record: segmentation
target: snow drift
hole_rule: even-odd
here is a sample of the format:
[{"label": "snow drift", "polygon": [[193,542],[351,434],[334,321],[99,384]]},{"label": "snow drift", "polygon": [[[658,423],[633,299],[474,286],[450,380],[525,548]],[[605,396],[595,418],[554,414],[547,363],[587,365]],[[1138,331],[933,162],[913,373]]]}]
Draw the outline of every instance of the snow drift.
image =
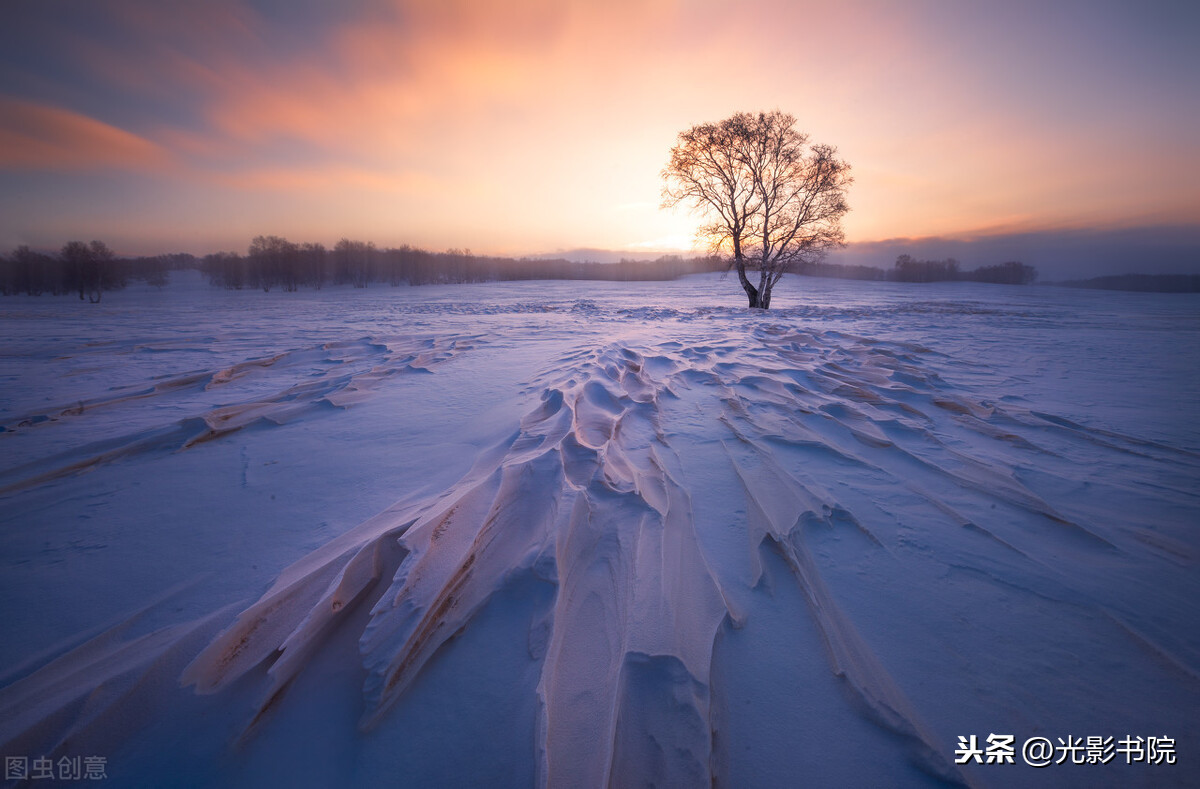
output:
[{"label": "snow drift", "polygon": [[[0,480],[11,507],[36,507],[39,490],[70,490],[87,476],[208,450],[224,442],[278,440],[313,451],[297,429],[355,419],[364,409],[399,403],[412,420],[439,420],[437,402],[451,370],[516,379],[487,440],[442,417],[443,436],[472,446],[467,468],[431,486],[411,482],[403,499],[318,543],[278,572],[259,598],[227,608],[198,581],[115,627],[18,667],[0,697],[4,753],[72,754],[84,741],[115,749],[141,735],[130,721],[172,720],[190,705],[238,710],[210,726],[215,761],[208,783],[245,781],[245,753],[281,754],[307,736],[275,737],[282,718],[307,719],[298,731],[326,728],[325,701],[305,698],[304,677],[349,672],[358,691],[340,735],[348,742],[386,742],[423,713],[400,703],[423,684],[435,695],[450,680],[432,670],[476,629],[520,639],[523,656],[482,635],[474,670],[508,676],[532,720],[524,749],[505,753],[512,772],[546,786],[858,784],[948,785],[1185,783],[1195,770],[1144,765],[1062,766],[1039,772],[1022,766],[954,764],[959,735],[1169,735],[1194,745],[1200,681],[1197,620],[1197,447],[1048,412],[1052,396],[997,388],[987,353],[880,329],[880,317],[907,307],[902,288],[870,318],[817,306],[754,316],[680,302],[660,308],[629,307],[615,285],[601,301],[401,304],[407,315],[435,315],[423,332],[327,341],[126,387],[65,407],[5,416],[6,442],[44,432],[42,456],[3,464]],[[1010,327],[1036,317],[1065,322],[1056,305],[947,301],[907,311],[946,323],[974,315]],[[458,752],[448,746],[415,759],[414,774],[453,781],[455,758],[494,771],[494,751]],[[361,755],[328,768],[351,782],[372,783],[385,773],[386,759]],[[95,441],[49,440],[71,420],[97,423]],[[163,779],[168,767],[113,758],[114,769]],[[1023,348],[1030,371],[1064,350]],[[178,597],[192,601],[190,620],[160,613]],[[121,408],[138,415],[128,431],[112,430]],[[398,443],[376,451],[420,455],[422,446]],[[454,723],[433,724],[443,743],[454,741]],[[448,720],[481,715],[468,704]],[[419,456],[404,468],[420,478]]]}]

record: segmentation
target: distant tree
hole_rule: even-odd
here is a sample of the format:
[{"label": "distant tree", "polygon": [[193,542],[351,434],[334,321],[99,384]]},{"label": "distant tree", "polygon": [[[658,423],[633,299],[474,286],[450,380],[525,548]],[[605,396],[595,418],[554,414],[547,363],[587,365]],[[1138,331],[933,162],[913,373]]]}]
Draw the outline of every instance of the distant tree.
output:
[{"label": "distant tree", "polygon": [[298,247],[284,238],[272,235],[255,237],[252,241],[247,256],[251,277],[257,285],[267,293],[273,285],[281,285],[285,291],[293,292],[298,288],[299,276],[297,269],[298,255]]},{"label": "distant tree", "polygon": [[258,236],[252,241],[249,254],[244,258],[234,253],[214,253],[205,257],[200,266],[212,285],[228,288],[262,287],[266,290],[280,284],[286,289],[307,285],[318,288],[331,279],[336,283],[365,287],[372,282],[385,281],[396,287],[402,283],[412,286],[428,284],[540,279],[589,279],[614,281],[664,281],[684,275],[727,268],[720,256],[686,259],[676,256],[666,256],[654,261],[624,259],[616,264],[539,259],[535,260],[477,256],[468,249],[453,248],[437,254],[409,246],[379,250],[372,243],[342,239],[331,250],[314,243],[294,244],[278,237]]},{"label": "distant tree", "polygon": [[168,272],[172,267],[172,255],[159,255],[155,256],[149,256],[123,261],[130,279],[143,281],[150,285],[161,288],[167,285],[169,281]]},{"label": "distant tree", "polygon": [[[750,307],[770,308],[772,289],[786,271],[820,261],[827,250],[845,244],[840,220],[848,210],[845,191],[852,182],[849,164],[837,157],[836,147],[810,143],[807,135],[795,130],[795,117],[775,110],[769,113],[738,113],[723,121],[696,125],[680,134],[663,175],[663,207],[687,205],[707,219],[697,233],[715,250],[729,253]],[[753,284],[746,274],[748,268],[759,271],[758,284]]]},{"label": "distant tree", "polygon": [[343,238],[333,248],[337,283],[352,283],[357,288],[365,288],[373,276],[373,266],[376,250],[374,243],[355,241]]},{"label": "distant tree", "polygon": [[85,299],[85,292],[90,303],[100,303],[103,290],[110,290],[124,286],[124,279],[116,263],[115,256],[111,249],[101,241],[92,241],[90,245],[79,241],[71,241],[64,245],[60,254],[64,265],[65,276],[68,282],[67,289],[77,290],[80,300]]},{"label": "distant tree", "polygon": [[300,275],[299,279],[303,283],[311,285],[320,290],[329,279],[327,267],[327,251],[323,244],[317,243],[302,243],[298,248]]},{"label": "distant tree", "polygon": [[411,285],[411,272],[407,271],[406,262],[411,248],[405,245],[400,248],[385,249],[382,255],[382,263],[386,280],[391,286],[395,287],[408,280]]},{"label": "distant tree", "polygon": [[8,261],[6,278],[7,282],[6,293],[25,293],[31,295],[40,295],[45,292],[59,294],[67,292],[62,261],[43,253],[33,251],[24,244],[13,251]]},{"label": "distant tree", "polygon": [[207,276],[211,284],[230,289],[240,290],[246,285],[248,274],[244,259],[235,252],[217,252],[205,256],[201,264],[201,269]]},{"label": "distant tree", "polygon": [[104,291],[113,290],[125,287],[126,282],[124,262],[117,260],[115,253],[104,243],[94,239],[89,245],[95,265],[98,281],[98,288],[95,293],[96,302],[100,302],[100,293]]},{"label": "distant tree", "polygon": [[918,260],[907,254],[902,254],[896,258],[891,278],[898,281],[907,282],[929,282],[952,281],[960,278],[960,262],[953,258],[949,258],[942,260]]},{"label": "distant tree", "polygon": [[173,270],[192,269],[197,268],[200,262],[198,258],[194,255],[189,253],[170,253],[159,256],[164,262],[168,270]]},{"label": "distant tree", "polygon": [[64,273],[68,287],[73,290],[77,289],[80,301],[85,298],[85,291],[89,290],[91,278],[90,272],[91,260],[90,250],[84,242],[78,241],[72,241],[65,244],[60,253],[64,266]]},{"label": "distant tree", "polygon": [[1012,284],[1023,285],[1030,284],[1036,280],[1037,272],[1034,267],[1015,261],[1011,261],[1000,264],[985,266],[976,269],[970,273],[969,278],[975,281],[1003,284]]},{"label": "distant tree", "polygon": [[170,262],[167,256],[158,256],[154,257],[146,258],[141,262],[142,266],[142,274],[146,282],[154,287],[161,288],[167,285],[169,280],[168,273],[170,266]]},{"label": "distant tree", "polygon": [[892,269],[888,274],[888,279],[895,281],[920,283],[963,280],[981,282],[1005,284],[1029,284],[1036,280],[1037,273],[1035,268],[1013,260],[1002,264],[985,266],[969,271],[962,271],[959,263],[954,257],[941,260],[920,260],[906,254],[898,256]]},{"label": "distant tree", "polygon": [[441,265],[438,274],[438,282],[455,283],[468,282],[475,279],[474,264],[475,260],[470,249],[458,248],[452,248],[441,254]]}]

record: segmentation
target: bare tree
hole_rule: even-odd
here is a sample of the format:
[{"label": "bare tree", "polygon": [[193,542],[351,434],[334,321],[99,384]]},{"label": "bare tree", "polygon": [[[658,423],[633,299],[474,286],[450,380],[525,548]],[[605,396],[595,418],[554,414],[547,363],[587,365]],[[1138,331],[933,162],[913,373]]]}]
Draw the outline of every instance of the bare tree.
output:
[{"label": "bare tree", "polygon": [[[807,135],[794,129],[796,118],[776,110],[769,113],[739,113],[717,123],[699,124],[681,133],[663,172],[663,207],[687,205],[706,219],[696,233],[715,251],[729,254],[751,307],[769,308],[772,290],[784,273],[805,264],[820,262],[826,251],[845,244],[840,220],[849,209],[844,196],[851,181],[849,164],[837,157],[836,147],[809,143]],[[747,277],[747,269],[759,271],[757,286]]]},{"label": "bare tree", "polygon": [[68,292],[63,262],[49,255],[33,251],[27,245],[21,245],[12,253],[9,263],[11,267],[11,276],[8,286],[8,292],[15,293],[24,292],[30,295],[39,295],[44,292],[59,294]]},{"label": "bare tree", "polygon": [[302,243],[299,247],[299,254],[301,258],[301,281],[311,285],[320,290],[328,279],[327,262],[327,251],[323,244],[317,243]]},{"label": "bare tree", "polygon": [[298,275],[297,268],[298,246],[282,237],[272,236],[257,236],[252,240],[247,257],[251,270],[251,275],[257,274],[257,284],[267,293],[273,285],[280,284],[286,292],[295,292],[298,287]]},{"label": "bare tree", "polygon": [[373,264],[378,252],[373,242],[353,241],[343,237],[333,248],[333,256],[336,268],[336,282],[341,283],[350,282],[357,288],[365,288],[374,277]]},{"label": "bare tree", "polygon": [[90,303],[100,303],[103,291],[125,286],[123,280],[116,267],[115,255],[107,245],[100,241],[92,241],[90,245],[80,241],[71,241],[64,245],[60,254],[70,289],[77,289],[80,301],[85,298],[85,292]]}]

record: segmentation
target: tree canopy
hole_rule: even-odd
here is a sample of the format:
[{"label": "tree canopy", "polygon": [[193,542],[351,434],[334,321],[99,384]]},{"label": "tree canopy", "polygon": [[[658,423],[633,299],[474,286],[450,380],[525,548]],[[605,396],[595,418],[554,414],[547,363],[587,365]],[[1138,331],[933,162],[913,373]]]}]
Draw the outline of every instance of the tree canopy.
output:
[{"label": "tree canopy", "polygon": [[[827,250],[845,244],[840,220],[848,210],[845,191],[852,182],[849,164],[839,158],[833,146],[809,143],[808,135],[795,130],[796,117],[779,111],[737,114],[717,123],[702,123],[680,133],[663,173],[663,206],[686,205],[705,218],[697,233],[715,251],[729,254],[751,307],[769,308],[773,288],[786,271],[821,260]],[[747,276],[748,268],[759,272],[757,286]]]}]

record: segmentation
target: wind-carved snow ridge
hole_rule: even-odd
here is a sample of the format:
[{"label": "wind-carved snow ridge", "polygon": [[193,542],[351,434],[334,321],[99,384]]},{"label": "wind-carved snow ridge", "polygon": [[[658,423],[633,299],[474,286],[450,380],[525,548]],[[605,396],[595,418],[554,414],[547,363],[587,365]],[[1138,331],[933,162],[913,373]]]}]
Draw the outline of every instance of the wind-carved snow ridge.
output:
[{"label": "wind-carved snow ridge", "polygon": [[[804,734],[804,716],[835,716],[851,751],[901,753],[935,782],[984,785],[990,773],[949,763],[965,719],[958,707],[975,704],[1021,736],[1035,723],[1055,736],[1080,719],[1025,711],[1039,696],[1093,709],[1088,680],[1112,682],[1096,719],[1117,719],[1121,701],[1149,692],[1200,698],[1200,648],[1182,622],[1193,621],[1195,546],[1175,524],[1194,511],[1200,459],[1193,452],[976,396],[942,378],[950,359],[918,345],[777,325],[765,319],[721,326],[678,326],[655,340],[638,330],[565,349],[528,382],[521,419],[452,486],[397,503],[298,560],[230,623],[223,611],[144,632],[133,619],[56,656],[0,691],[4,741],[12,752],[65,753],[80,742],[114,742],[112,722],[149,707],[168,676],[203,693],[257,693],[241,734],[250,743],[313,659],[346,636],[359,642],[362,728],[381,731],[454,638],[513,589],[554,589],[544,606],[504,621],[520,629],[532,669],[522,691],[537,709],[527,756],[541,785],[774,785],[780,776],[748,771],[745,742],[758,736],[759,710],[730,695],[731,676],[757,673],[755,625],[769,602],[789,601],[773,626],[797,628],[793,655],[771,655],[787,674],[812,665],[835,692],[810,710],[808,688],[780,701],[769,722]],[[228,427],[386,394],[371,387],[394,374],[438,367],[481,341],[457,335],[337,343],[244,361],[91,400],[78,414],[64,411],[16,429],[51,430],[149,398],[178,398],[179,409],[205,415],[194,428],[150,426],[114,440],[107,454],[91,447],[7,474],[7,486],[24,486],[148,448],[182,450],[213,429],[207,417],[228,413]],[[978,612],[999,603],[1031,636],[995,625]],[[1079,686],[1060,692],[1062,665],[1081,668]],[[1033,642],[1054,670],[1026,671]],[[1153,501],[1160,509],[1144,516],[1126,502]],[[755,679],[763,687],[785,682],[777,673]],[[1098,644],[1112,659],[1092,669]],[[796,752],[812,746],[797,733]]]},{"label": "wind-carved snow ridge", "polygon": [[545,786],[627,784],[634,779],[691,785],[709,780],[708,687],[712,642],[727,609],[698,547],[687,492],[677,480],[676,462],[659,423],[658,402],[666,393],[666,382],[645,367],[641,353],[615,346],[576,354],[556,380],[547,380],[539,406],[528,414],[496,468],[461,486],[463,491],[411,527],[401,541],[409,552],[392,585],[376,605],[360,646],[368,669],[366,723],[374,722],[436,651],[516,573],[533,572],[556,581],[559,591],[549,621],[534,623],[530,648],[545,660],[537,692],[541,701],[540,778]]},{"label": "wind-carved snow ridge", "polygon": [[[783,556],[823,642],[828,666],[867,717],[903,741],[913,763],[940,780],[971,786],[979,780],[949,763],[945,744],[953,733],[928,721],[884,651],[856,619],[863,609],[841,600],[841,561],[867,562],[885,578],[904,578],[929,557],[924,541],[940,540],[939,566],[1009,572],[1008,584],[1043,601],[1093,608],[1194,677],[1191,655],[1160,633],[1133,631],[1118,599],[1098,601],[1072,582],[1070,567],[1109,562],[1126,551],[1165,543],[1065,514],[1024,482],[1019,468],[1032,457],[1059,459],[1069,469],[1071,449],[1083,442],[1195,468],[1198,459],[1178,450],[967,397],[932,373],[924,347],[763,324],[738,337],[703,344],[618,342],[568,353],[532,383],[537,400],[508,439],[483,454],[465,478],[435,497],[397,504],[288,568],[269,591],[193,661],[182,678],[202,692],[219,691],[266,662],[269,678],[251,725],[259,723],[335,626],[359,606],[371,611],[358,645],[366,674],[362,726],[376,726],[446,644],[502,590],[528,574],[557,586],[553,608],[528,626],[530,660],[540,661],[538,735],[534,746],[541,786],[697,785],[728,782],[729,756],[713,747],[721,738],[712,706],[714,646],[722,626],[742,627],[761,588],[764,549]],[[732,523],[694,511],[688,469],[703,461],[723,465],[742,493]],[[745,532],[746,560],[731,560],[712,551],[715,537],[732,529]],[[922,520],[888,511],[895,500]]]},{"label": "wind-carved snow ridge", "polygon": [[478,336],[442,337],[368,337],[353,341],[328,342],[316,347],[291,350],[261,358],[249,359],[219,368],[166,376],[149,385],[114,389],[112,393],[11,420],[0,431],[55,430],[64,433],[79,427],[79,422],[139,420],[149,400],[156,406],[170,405],[189,414],[169,424],[142,424],[135,430],[0,471],[0,495],[80,472],[114,461],[152,451],[184,450],[255,425],[281,425],[323,408],[344,409],[369,399],[382,382],[398,374],[428,371],[481,343]]},{"label": "wind-carved snow ridge", "polygon": [[[649,307],[644,286],[541,282],[296,294],[177,294],[86,311],[17,298],[0,376],[9,383],[0,407],[0,592],[9,633],[0,685],[0,751],[52,758],[107,753],[111,777],[123,785],[255,785],[604,786],[983,786],[1200,785],[1185,745],[1200,736],[1200,572],[1199,424],[1192,414],[1198,320],[1179,299],[970,285],[864,288],[805,279],[802,297],[767,314],[714,305],[729,284],[698,280],[659,287]],[[1022,765],[1020,743],[1030,736],[1176,737],[1180,764]],[[1016,765],[953,764],[960,736],[1014,735]]]},{"label": "wind-carved snow ridge", "polygon": [[77,645],[69,647],[16,682],[0,689],[0,747],[7,753],[40,753],[56,760],[81,749],[104,753],[117,746],[127,730],[147,724],[158,699],[172,690],[181,665],[217,632],[229,611],[219,610],[193,621],[168,626],[137,634],[142,620],[156,607],[168,602],[190,584],[180,584],[118,623]]},{"label": "wind-carved snow ridge", "polygon": [[[192,663],[183,679],[205,693],[221,689],[264,660],[274,660],[256,722],[288,683],[332,621],[369,597],[376,598],[359,645],[366,670],[364,727],[374,725],[444,643],[462,629],[493,595],[523,572],[556,582],[560,591],[548,621],[531,624],[530,649],[545,664],[538,690],[542,711],[541,776],[546,785],[620,784],[647,773],[646,736],[655,741],[654,773],[672,782],[709,780],[708,674],[714,636],[727,611],[722,596],[698,548],[688,494],[678,481],[677,462],[658,423],[658,401],[667,393],[666,382],[645,367],[640,354],[625,347],[578,353],[563,374],[545,379],[540,401],[509,440],[482,459],[460,483],[441,496],[380,515],[288,569],[270,591]],[[380,578],[391,576],[391,584],[381,595],[368,593]],[[655,709],[669,701],[670,715]]]}]

